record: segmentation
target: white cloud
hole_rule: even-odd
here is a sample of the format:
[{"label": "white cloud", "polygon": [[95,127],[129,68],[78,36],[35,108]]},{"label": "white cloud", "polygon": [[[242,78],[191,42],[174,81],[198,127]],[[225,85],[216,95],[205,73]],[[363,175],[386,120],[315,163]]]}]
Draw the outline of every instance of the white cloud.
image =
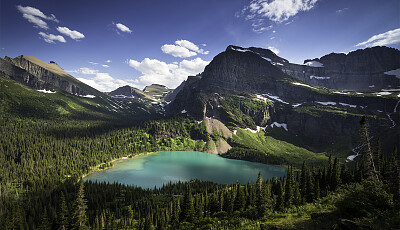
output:
[{"label": "white cloud", "polygon": [[49,16],[47,16],[42,12],[38,9],[33,7],[28,6],[24,7],[25,6],[18,5],[17,8],[19,12],[23,14],[23,17],[33,24],[35,24],[35,26],[44,29],[48,29],[47,23],[44,21],[43,20],[43,19],[53,21],[58,23],[59,21],[54,14],[52,14]]},{"label": "white cloud", "polygon": [[400,43],[400,28],[397,29],[388,31],[387,32],[376,35],[373,36],[366,41],[359,43],[356,45],[354,46],[363,46],[367,47],[378,46],[383,46],[395,44]]},{"label": "white cloud", "polygon": [[111,63],[111,60],[107,60],[104,62],[108,63]]},{"label": "white cloud", "polygon": [[[175,45],[166,44],[161,47],[161,49],[164,53],[169,54],[175,57],[185,58],[190,57],[197,55],[197,53],[206,55],[209,54],[209,51],[205,51],[201,49],[195,44],[187,40],[177,40],[176,42],[175,40]],[[202,46],[206,46],[206,44],[202,44]]]},{"label": "white cloud", "polygon": [[278,50],[277,48],[272,46],[268,46],[268,50],[269,49],[277,55],[278,55],[280,51],[279,52],[279,48]]},{"label": "white cloud", "polygon": [[109,92],[116,89],[121,86],[130,85],[136,87],[134,84],[135,81],[131,80],[123,80],[114,78],[107,73],[99,72],[98,70],[92,69],[85,67],[76,70],[68,71],[66,72],[72,73],[76,73],[85,75],[89,75],[88,76],[82,77],[77,77],[77,79],[86,84],[100,91],[105,92]]},{"label": "white cloud", "polygon": [[253,31],[257,33],[265,32],[268,28],[265,18],[272,22],[281,23],[286,21],[298,14],[299,12],[303,12],[311,10],[316,4],[318,0],[252,0],[249,5],[245,6],[242,10],[235,13],[236,18],[243,17],[247,20],[252,22]]},{"label": "white cloud", "polygon": [[107,68],[109,68],[109,65],[104,65],[106,64],[102,65],[102,67]]},{"label": "white cloud", "polygon": [[43,32],[39,32],[39,36],[40,35],[43,37],[44,41],[48,43],[53,43],[54,45],[55,41],[63,42],[61,43],[66,43],[66,41],[63,36],[59,35],[48,34]]},{"label": "white cloud", "polygon": [[48,29],[47,23],[41,19],[32,15],[27,14],[23,14],[23,18],[27,19],[29,22],[35,24],[37,28],[38,27],[44,29]]},{"label": "white cloud", "polygon": [[205,66],[208,65],[209,61],[205,61],[200,58],[196,58],[192,60],[183,60],[179,63],[168,64],[164,62],[154,59],[146,58],[140,62],[132,59],[127,60],[127,64],[142,73],[142,76],[139,77],[139,81],[138,83],[142,86],[150,85],[151,84],[156,83],[165,85],[170,88],[175,88],[183,81],[189,76],[195,75],[204,71]]},{"label": "white cloud", "polygon": [[81,33],[75,30],[70,30],[69,28],[65,27],[57,27],[57,29],[60,33],[70,37],[71,38],[75,40],[78,40],[84,38],[86,37]]},{"label": "white cloud", "polygon": [[295,16],[297,14],[302,11],[308,11],[313,8],[318,0],[260,0],[253,0],[250,5],[249,8],[250,15],[266,17],[270,20],[276,22],[282,22],[287,21],[291,17]]},{"label": "white cloud", "polygon": [[197,53],[189,50],[187,48],[175,45],[170,45],[166,44],[162,46],[161,49],[164,53],[169,54],[175,57],[185,58],[190,57],[197,55]]},{"label": "white cloud", "polygon": [[130,33],[132,33],[132,31],[126,26],[120,23],[118,23],[114,25],[118,28],[116,29],[118,29],[123,32]]},{"label": "white cloud", "polygon": [[90,61],[88,62],[93,65],[98,65],[99,63],[94,62]]},{"label": "white cloud", "polygon": [[348,8],[342,8],[344,9],[340,9],[336,11],[336,13],[340,14],[350,9]]}]

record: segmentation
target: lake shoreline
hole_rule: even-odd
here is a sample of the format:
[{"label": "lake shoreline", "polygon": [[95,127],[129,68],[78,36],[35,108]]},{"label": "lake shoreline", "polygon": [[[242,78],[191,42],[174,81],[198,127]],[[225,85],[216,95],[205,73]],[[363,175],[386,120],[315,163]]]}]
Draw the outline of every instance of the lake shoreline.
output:
[{"label": "lake shoreline", "polygon": [[[99,165],[92,167],[91,167],[89,172],[84,174],[80,177],[80,179],[84,179],[88,176],[94,173],[104,171],[114,167],[114,165],[108,166],[104,168],[100,169],[100,165],[105,164],[111,164],[118,161],[128,159],[132,159],[143,156],[155,154],[160,152],[145,152],[144,153],[140,153],[136,155],[132,155],[132,154],[118,158],[116,158],[108,162],[103,163]],[[242,160],[242,161],[258,163],[265,164],[261,162],[245,160],[241,159],[232,158],[226,157],[219,153],[216,153],[202,152],[208,154],[217,155],[220,157],[228,159]],[[281,167],[286,169],[288,168],[287,165],[281,165],[267,164],[265,165],[271,165]],[[194,151],[199,152],[196,150],[177,150],[180,151]],[[165,152],[166,151],[161,151],[161,152]]]},{"label": "lake shoreline", "polygon": [[[114,159],[107,164],[103,163],[91,168],[90,172],[81,177],[85,180],[110,182],[117,181],[122,184],[133,185],[139,186],[145,188],[153,188],[155,184],[158,187],[170,182],[184,181],[194,179],[209,181],[221,184],[228,184],[238,182],[247,183],[249,179],[254,179],[260,171],[268,178],[278,177],[282,177],[286,175],[287,171],[285,167],[235,159],[230,159],[216,154],[187,150],[183,151],[168,151],[145,153],[138,154],[132,157],[126,156]],[[130,161],[119,161],[153,154],[157,156],[149,158],[142,158]],[[187,152],[191,154],[181,156],[180,152]],[[115,164],[109,164],[112,162],[118,162]],[[225,176],[219,176],[222,172]],[[145,161],[147,166],[143,167]],[[193,173],[191,169],[196,169]],[[113,170],[114,166],[117,169]],[[103,172],[109,169],[109,171]],[[138,172],[132,172],[138,170]],[[102,172],[97,174],[96,172]]]},{"label": "lake shoreline", "polygon": [[151,155],[159,152],[146,152],[144,153],[140,153],[136,155],[132,155],[132,154],[118,158],[112,159],[112,160],[98,165],[93,167],[91,167],[89,172],[82,175],[81,177],[82,181],[86,177],[94,173],[104,171],[106,170],[114,167],[114,165],[108,166],[104,168],[100,169],[100,165],[105,164],[111,164],[117,161],[128,159],[133,159],[142,156]]}]

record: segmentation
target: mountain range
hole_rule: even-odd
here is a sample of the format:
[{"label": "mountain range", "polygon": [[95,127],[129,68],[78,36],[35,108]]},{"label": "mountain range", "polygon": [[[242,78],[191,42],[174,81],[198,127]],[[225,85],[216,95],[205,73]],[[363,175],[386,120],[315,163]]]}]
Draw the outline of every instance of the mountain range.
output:
[{"label": "mountain range", "polygon": [[[46,97],[56,97],[46,92],[58,92],[57,100],[51,100],[55,113],[74,114],[78,109],[80,113],[94,114],[117,119],[142,120],[185,114],[199,121],[204,121],[210,134],[217,130],[227,140],[240,129],[246,129],[256,133],[262,129],[269,135],[279,140],[316,152],[343,151],[345,155],[351,154],[345,150],[355,146],[361,116],[365,116],[369,119],[372,133],[381,138],[384,146],[394,146],[400,138],[398,126],[400,119],[399,113],[400,69],[400,51],[392,48],[384,47],[374,47],[343,54],[332,53],[319,58],[305,60],[303,65],[294,64],[267,49],[249,47],[228,46],[225,51],[217,55],[200,75],[190,76],[175,91],[161,85],[154,84],[142,90],[129,86],[123,86],[111,92],[103,93],[81,82],[66,72],[54,62],[46,63],[32,56],[22,55],[13,59],[8,57],[0,60],[0,75],[3,80],[9,79],[27,86]],[[223,153],[236,145],[221,140],[212,144],[210,152]],[[14,103],[9,110],[22,111],[33,106],[22,103]],[[70,106],[74,103],[80,106]]]}]

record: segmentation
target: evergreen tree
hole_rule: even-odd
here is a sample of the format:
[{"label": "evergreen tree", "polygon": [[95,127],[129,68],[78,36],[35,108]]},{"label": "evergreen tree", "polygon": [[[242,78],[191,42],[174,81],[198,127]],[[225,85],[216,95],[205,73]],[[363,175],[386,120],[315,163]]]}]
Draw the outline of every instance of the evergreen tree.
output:
[{"label": "evergreen tree", "polygon": [[340,179],[340,164],[338,158],[335,158],[332,171],[331,186],[330,186],[333,191],[335,191],[338,187],[341,182]]},{"label": "evergreen tree", "polygon": [[49,220],[48,217],[47,213],[47,209],[45,208],[41,218],[41,222],[38,228],[40,230],[49,230],[51,229],[51,225]]},{"label": "evergreen tree", "polygon": [[278,185],[277,189],[278,187],[276,198],[275,210],[280,211],[282,211],[284,207],[284,193],[283,189],[282,180],[280,180],[278,181]]},{"label": "evergreen tree", "polygon": [[243,189],[241,187],[239,182],[237,182],[236,188],[236,195],[234,203],[234,210],[237,211],[243,211],[244,209],[246,200],[245,199]]},{"label": "evergreen tree", "polygon": [[84,185],[82,180],[80,180],[78,189],[73,207],[72,217],[72,221],[71,225],[73,229],[81,230],[82,229],[88,229],[86,223],[87,225],[87,215],[86,217],[87,204],[86,206],[87,201],[85,198],[84,189]]},{"label": "evergreen tree", "polygon": [[291,166],[288,167],[288,171],[285,188],[285,193],[284,197],[285,201],[285,207],[290,207],[293,205],[294,193],[294,182],[293,167]]},{"label": "evergreen tree", "polygon": [[186,189],[186,192],[183,199],[182,205],[182,209],[180,219],[183,223],[183,221],[192,222],[194,219],[194,208],[193,199],[190,186],[189,184]]},{"label": "evergreen tree", "polygon": [[363,146],[363,153],[362,158],[364,165],[363,163],[364,168],[363,169],[365,173],[364,173],[366,177],[375,181],[379,181],[378,175],[376,169],[374,162],[372,149],[371,147],[369,134],[368,127],[368,123],[367,119],[364,115],[360,121],[360,127],[361,125],[360,132],[360,138],[362,142]]},{"label": "evergreen tree", "polygon": [[58,228],[62,230],[66,230],[68,226],[68,210],[65,198],[63,191],[60,196],[60,202],[57,218]]},{"label": "evergreen tree", "polygon": [[265,216],[266,212],[265,200],[264,191],[263,181],[261,172],[259,172],[257,181],[256,182],[256,189],[257,205],[258,217],[260,218],[264,216]]}]

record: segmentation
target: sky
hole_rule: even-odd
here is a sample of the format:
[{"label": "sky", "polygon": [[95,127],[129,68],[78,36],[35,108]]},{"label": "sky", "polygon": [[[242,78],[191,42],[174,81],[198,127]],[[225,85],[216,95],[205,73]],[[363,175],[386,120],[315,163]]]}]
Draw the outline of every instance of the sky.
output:
[{"label": "sky", "polygon": [[174,89],[189,76],[201,73],[209,62],[229,45],[267,48],[293,63],[302,64],[305,59],[317,58],[330,53],[348,52],[373,46],[383,45],[400,49],[400,0],[217,0],[169,0],[123,1],[125,0],[99,1],[9,0],[0,0],[0,56],[16,57],[20,55],[32,55],[46,62],[55,61],[59,66],[78,79],[101,91],[111,91],[121,86],[130,85],[141,89],[145,86],[155,83],[162,84]]}]

